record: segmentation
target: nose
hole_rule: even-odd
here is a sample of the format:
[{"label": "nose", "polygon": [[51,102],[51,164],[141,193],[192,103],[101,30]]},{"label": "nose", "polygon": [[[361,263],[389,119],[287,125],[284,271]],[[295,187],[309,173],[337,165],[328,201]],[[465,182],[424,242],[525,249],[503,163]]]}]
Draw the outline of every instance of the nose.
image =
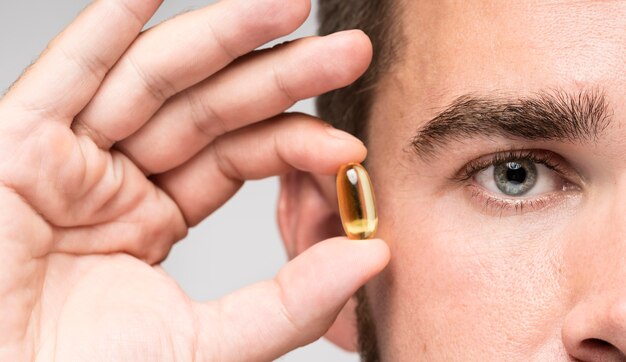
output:
[{"label": "nose", "polygon": [[[577,360],[599,362],[626,361],[626,293],[623,286],[615,286],[612,293],[606,290],[581,302],[571,310],[565,321],[562,331],[562,339],[568,353]],[[612,294],[611,298],[607,298],[608,293]]]},{"label": "nose", "polygon": [[569,239],[573,242],[564,259],[567,266],[566,278],[569,282],[570,301],[574,303],[566,315],[561,331],[562,341],[566,350],[575,361],[594,362],[626,361],[626,263],[626,208],[626,177],[604,188],[605,192],[601,198],[595,201],[604,206],[585,216],[584,228],[576,230],[577,235]]}]

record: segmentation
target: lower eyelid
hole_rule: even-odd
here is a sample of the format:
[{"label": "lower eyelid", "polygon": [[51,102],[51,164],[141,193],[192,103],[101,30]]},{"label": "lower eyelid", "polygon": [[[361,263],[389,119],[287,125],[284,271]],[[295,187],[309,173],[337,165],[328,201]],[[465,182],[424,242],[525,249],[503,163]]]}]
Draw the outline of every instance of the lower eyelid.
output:
[{"label": "lower eyelid", "polygon": [[580,196],[580,190],[562,191],[557,191],[533,197],[517,198],[497,197],[482,187],[473,183],[469,183],[463,188],[463,192],[469,196],[469,202],[476,206],[483,213],[494,216],[508,216],[540,211],[556,206],[568,200]]}]

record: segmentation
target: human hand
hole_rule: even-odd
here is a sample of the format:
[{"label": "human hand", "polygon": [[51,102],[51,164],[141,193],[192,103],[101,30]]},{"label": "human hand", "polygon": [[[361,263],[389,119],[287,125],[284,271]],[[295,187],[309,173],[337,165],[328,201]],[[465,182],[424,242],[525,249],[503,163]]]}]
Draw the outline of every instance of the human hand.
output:
[{"label": "human hand", "polygon": [[343,163],[363,160],[366,150],[359,141],[307,115],[282,113],[294,102],[352,83],[367,67],[372,53],[368,38],[358,31],[299,40],[270,50],[251,52],[257,47],[298,27],[309,14],[309,0],[229,0],[176,17],[141,34],[141,29],[161,3],[155,0],[96,0],[50,46],[0,102],[0,309],[0,360],[192,360],[269,360],[320,337],[355,290],[386,265],[389,250],[381,240],[355,241],[337,238],[321,242],[283,268],[274,280],[254,285],[217,301],[202,303],[191,301],[158,265],[167,255],[173,243],[185,236],[187,229],[204,219],[231,197],[246,180],[282,174],[293,167],[309,172],[332,174]]}]

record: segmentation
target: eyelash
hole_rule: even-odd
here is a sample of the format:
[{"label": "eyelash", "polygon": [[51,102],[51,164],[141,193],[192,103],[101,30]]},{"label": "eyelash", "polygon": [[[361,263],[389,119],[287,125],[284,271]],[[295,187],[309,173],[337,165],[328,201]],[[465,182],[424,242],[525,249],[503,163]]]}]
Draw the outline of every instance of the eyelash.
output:
[{"label": "eyelash", "polygon": [[[485,156],[475,160],[470,162],[458,171],[454,179],[460,182],[469,180],[479,172],[484,170],[489,167],[508,162],[519,160],[525,160],[531,162],[542,164],[554,171],[566,179],[568,173],[563,166],[563,161],[559,160],[557,155],[551,152],[536,150],[510,150],[508,151],[499,151],[489,156]],[[489,157],[489,160],[484,160],[485,157]]]},{"label": "eyelash", "polygon": [[486,210],[499,212],[500,215],[507,211],[513,211],[517,213],[523,213],[526,209],[537,210],[549,205],[551,200],[555,195],[546,195],[533,198],[507,198],[495,197],[480,189],[479,186],[466,182],[471,179],[479,172],[496,165],[507,162],[519,160],[523,160],[544,165],[548,168],[556,172],[566,183],[574,188],[580,188],[577,184],[571,181],[572,177],[572,173],[564,160],[558,155],[552,152],[541,150],[505,150],[488,155],[472,161],[459,170],[453,178],[453,180],[471,187],[471,197],[482,201]]}]

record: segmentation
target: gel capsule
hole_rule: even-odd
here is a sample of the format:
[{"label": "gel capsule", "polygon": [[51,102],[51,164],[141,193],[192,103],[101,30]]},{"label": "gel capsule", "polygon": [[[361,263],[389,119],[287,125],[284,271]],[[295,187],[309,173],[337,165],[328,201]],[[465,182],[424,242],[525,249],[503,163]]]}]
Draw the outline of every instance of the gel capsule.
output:
[{"label": "gel capsule", "polygon": [[350,163],[341,167],[337,174],[336,185],[337,183],[337,192],[340,214],[344,229],[349,239],[366,239],[373,238],[377,228],[378,221],[375,204],[375,200],[372,185],[368,174],[364,167],[357,163]]}]

